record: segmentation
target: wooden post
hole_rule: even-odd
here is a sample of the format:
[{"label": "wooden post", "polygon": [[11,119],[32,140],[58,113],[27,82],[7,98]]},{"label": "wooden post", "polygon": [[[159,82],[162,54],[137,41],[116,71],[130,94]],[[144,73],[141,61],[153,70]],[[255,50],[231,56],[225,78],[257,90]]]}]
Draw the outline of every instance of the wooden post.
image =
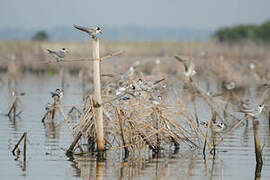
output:
[{"label": "wooden post", "polygon": [[94,61],[93,62],[93,76],[94,88],[95,98],[94,100],[96,105],[95,106],[95,107],[97,110],[95,121],[96,126],[97,138],[97,149],[99,152],[103,152],[104,150],[104,138],[103,119],[103,110],[101,104],[102,106],[101,91],[100,71],[100,64],[99,45],[99,40],[97,37],[93,37],[93,53],[92,51]]},{"label": "wooden post", "polygon": [[24,135],[24,152],[23,165],[23,171],[26,171],[26,150],[27,144],[26,146],[27,142],[27,132],[25,132]]},{"label": "wooden post", "polygon": [[254,118],[253,121],[253,128],[254,138],[255,148],[256,160],[257,164],[262,165],[263,163],[261,149],[260,140],[258,130],[258,124],[259,124],[258,120]]},{"label": "wooden post", "polygon": [[24,157],[26,157],[26,150],[27,136],[27,132],[25,132],[24,135]]}]

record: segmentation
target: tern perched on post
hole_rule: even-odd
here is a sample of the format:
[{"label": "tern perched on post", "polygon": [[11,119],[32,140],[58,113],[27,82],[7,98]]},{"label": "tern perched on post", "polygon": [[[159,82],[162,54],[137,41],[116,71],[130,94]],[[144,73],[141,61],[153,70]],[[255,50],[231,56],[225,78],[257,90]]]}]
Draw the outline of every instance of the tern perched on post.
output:
[{"label": "tern perched on post", "polygon": [[89,28],[76,25],[74,25],[75,28],[82,31],[86,32],[88,34],[93,38],[95,38],[97,34],[100,34],[98,33],[102,34],[101,28],[97,26],[94,28]]},{"label": "tern perched on post", "polygon": [[51,54],[55,57],[57,61],[61,61],[65,56],[68,52],[65,48],[60,49],[62,50],[56,51],[55,51],[48,49],[46,50],[50,53],[48,54]]},{"label": "tern perched on post", "polygon": [[183,59],[182,57],[175,55],[175,58],[179,61],[184,65],[185,69],[184,75],[187,77],[191,77],[196,74],[195,67],[195,66],[192,61],[193,60]]}]

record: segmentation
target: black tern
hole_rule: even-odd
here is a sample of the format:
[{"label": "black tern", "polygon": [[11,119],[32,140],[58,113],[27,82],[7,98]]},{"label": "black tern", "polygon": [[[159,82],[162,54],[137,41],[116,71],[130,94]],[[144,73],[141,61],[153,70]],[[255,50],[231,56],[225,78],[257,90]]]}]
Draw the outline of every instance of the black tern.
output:
[{"label": "black tern", "polygon": [[74,25],[75,28],[82,31],[86,32],[88,34],[93,38],[95,38],[97,34],[100,34],[98,33],[102,34],[101,28],[97,26],[94,28],[89,28],[76,25]]},{"label": "black tern", "polygon": [[59,89],[57,89],[53,92],[50,92],[52,96],[52,98],[55,98],[53,99],[58,100],[62,98],[63,96],[63,91]]},{"label": "black tern", "polygon": [[190,60],[184,59],[179,56],[175,55],[177,56],[174,57],[184,65],[185,69],[184,75],[188,77],[191,77],[196,74],[195,67],[192,61],[193,60]]},{"label": "black tern", "polygon": [[60,49],[62,50],[56,51],[52,51],[54,50],[47,49],[47,51],[55,57],[57,61],[59,61],[63,59],[68,52],[65,48]]},{"label": "black tern", "polygon": [[[213,131],[218,133],[223,131],[224,130],[226,125],[225,124],[221,122],[222,123],[218,123],[214,121],[212,124],[213,125],[212,128],[213,126]],[[208,123],[206,122],[200,122],[201,125],[203,125],[203,127],[207,128],[208,127]]]},{"label": "black tern", "polygon": [[227,90],[231,90],[235,89],[236,85],[236,84],[232,79],[231,81],[225,82],[224,81],[224,86]]}]

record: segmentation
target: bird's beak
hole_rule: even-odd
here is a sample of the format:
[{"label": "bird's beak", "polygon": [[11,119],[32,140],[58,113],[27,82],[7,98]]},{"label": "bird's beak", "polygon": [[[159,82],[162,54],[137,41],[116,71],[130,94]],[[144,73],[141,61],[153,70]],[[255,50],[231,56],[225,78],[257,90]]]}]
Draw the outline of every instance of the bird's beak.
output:
[{"label": "bird's beak", "polygon": [[69,51],[66,51],[66,53],[69,53]]},{"label": "bird's beak", "polygon": [[101,30],[100,32],[102,34],[103,34]]}]

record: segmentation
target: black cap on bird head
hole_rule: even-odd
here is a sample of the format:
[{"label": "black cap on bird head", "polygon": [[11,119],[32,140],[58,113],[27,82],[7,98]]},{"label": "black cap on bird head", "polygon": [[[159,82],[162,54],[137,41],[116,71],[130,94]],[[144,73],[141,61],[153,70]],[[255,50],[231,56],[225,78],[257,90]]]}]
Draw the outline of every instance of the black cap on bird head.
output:
[{"label": "black cap on bird head", "polygon": [[95,29],[101,33],[102,34],[101,28],[98,26],[97,25]]},{"label": "black cap on bird head", "polygon": [[62,48],[62,52],[63,50],[65,53],[69,53],[68,52],[66,48]]}]

